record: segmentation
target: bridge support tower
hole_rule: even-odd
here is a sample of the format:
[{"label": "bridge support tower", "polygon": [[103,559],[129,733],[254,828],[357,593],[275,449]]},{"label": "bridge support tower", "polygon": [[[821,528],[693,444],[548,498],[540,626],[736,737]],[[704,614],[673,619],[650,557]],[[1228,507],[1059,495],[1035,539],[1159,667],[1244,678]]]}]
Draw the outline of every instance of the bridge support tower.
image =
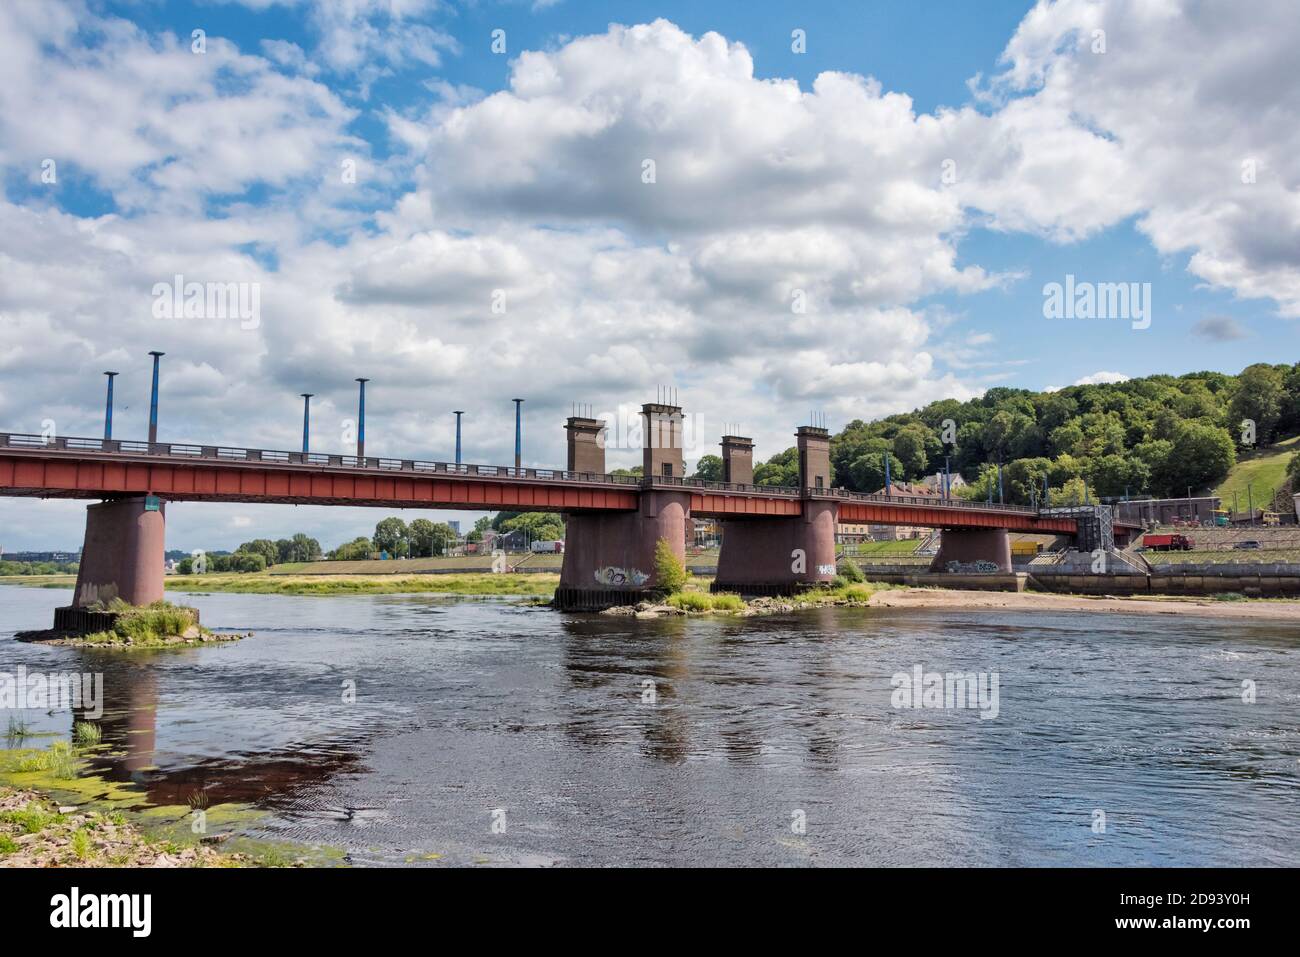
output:
[{"label": "bridge support tower", "polygon": [[[808,425],[797,430],[800,482],[803,491],[802,512],[799,516],[732,519],[723,522],[722,544],[713,591],[765,595],[789,594],[830,581],[836,576],[836,532],[839,508],[837,502],[816,497],[819,489],[830,489],[829,435],[828,430]],[[752,442],[747,438],[727,435],[722,441],[724,472],[732,483],[752,483]]]},{"label": "bridge support tower", "polygon": [[[645,436],[642,489],[637,510],[628,512],[565,512],[565,550],[560,583],[553,602],[561,610],[592,611],[618,605],[632,605],[649,597],[658,585],[654,554],[660,540],[666,541],[673,554],[684,563],[687,526],[690,516],[690,492],[671,482],[683,476],[681,407],[655,403],[644,406]],[[603,421],[572,416],[566,423],[569,470],[587,473],[605,473]]]}]

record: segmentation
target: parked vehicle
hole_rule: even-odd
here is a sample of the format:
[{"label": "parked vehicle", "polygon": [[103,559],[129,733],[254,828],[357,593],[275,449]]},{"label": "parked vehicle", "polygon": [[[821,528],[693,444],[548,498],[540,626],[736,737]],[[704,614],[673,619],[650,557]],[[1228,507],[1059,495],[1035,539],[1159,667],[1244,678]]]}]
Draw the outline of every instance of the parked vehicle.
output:
[{"label": "parked vehicle", "polygon": [[1240,541],[1233,544],[1233,549],[1243,549],[1250,550],[1263,548],[1259,541],[1251,540],[1246,540],[1244,541]]},{"label": "parked vehicle", "polygon": [[562,554],[564,550],[564,542],[561,540],[552,540],[550,541],[536,541],[532,542],[530,548],[533,553]]},{"label": "parked vehicle", "polygon": [[1144,534],[1142,545],[1148,550],[1155,551],[1185,551],[1192,550],[1195,546],[1194,541],[1186,536],[1176,533],[1171,534]]}]

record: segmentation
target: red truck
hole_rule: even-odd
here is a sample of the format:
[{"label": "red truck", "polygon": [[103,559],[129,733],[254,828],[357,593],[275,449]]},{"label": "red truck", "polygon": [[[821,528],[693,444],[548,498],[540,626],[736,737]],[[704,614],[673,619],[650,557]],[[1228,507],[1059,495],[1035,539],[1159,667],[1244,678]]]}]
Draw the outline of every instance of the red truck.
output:
[{"label": "red truck", "polygon": [[1142,543],[1145,549],[1156,551],[1186,551],[1194,549],[1194,541],[1181,534],[1175,533],[1171,534],[1145,534]]}]

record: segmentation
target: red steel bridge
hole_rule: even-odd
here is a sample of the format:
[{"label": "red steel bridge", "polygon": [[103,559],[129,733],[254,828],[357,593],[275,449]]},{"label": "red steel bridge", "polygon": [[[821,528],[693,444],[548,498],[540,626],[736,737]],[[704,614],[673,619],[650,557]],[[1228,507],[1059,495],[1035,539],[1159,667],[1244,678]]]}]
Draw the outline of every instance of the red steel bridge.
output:
[{"label": "red steel bridge", "polygon": [[719,518],[724,528],[717,587],[753,592],[776,592],[826,581],[835,576],[835,527],[840,522],[934,527],[946,530],[936,562],[986,560],[1010,572],[1008,532],[1078,535],[1078,517],[1019,506],[927,497],[858,493],[830,487],[829,432],[815,427],[799,428],[800,488],[753,485],[752,442],[744,437],[723,437],[724,482],[708,482],[683,476],[680,407],[655,403],[643,407],[647,435],[643,477],[608,474],[604,468],[603,421],[576,417],[567,420],[568,466],[565,470],[481,465],[207,445],[0,433],[0,495],[100,500],[90,507],[75,606],[85,606],[114,596],[140,605],[162,598],[164,505],[177,502],[224,502],[560,512],[566,516],[566,550],[557,605],[583,608],[632,601],[654,586],[654,547],[661,538],[683,554],[687,519],[693,516]]}]

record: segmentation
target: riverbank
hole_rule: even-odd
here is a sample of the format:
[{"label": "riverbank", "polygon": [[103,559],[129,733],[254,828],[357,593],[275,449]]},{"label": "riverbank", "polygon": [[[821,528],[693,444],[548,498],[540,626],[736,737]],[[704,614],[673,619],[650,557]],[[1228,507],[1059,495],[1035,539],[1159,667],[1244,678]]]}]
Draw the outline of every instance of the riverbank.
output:
[{"label": "riverbank", "polygon": [[1161,596],[1099,597],[1031,592],[985,592],[923,588],[895,588],[873,594],[867,605],[877,608],[916,608],[965,611],[998,610],[1166,615],[1180,615],[1226,619],[1282,620],[1300,623],[1300,601],[1293,600],[1232,598],[1223,600],[1207,599],[1189,599]]},{"label": "riverbank", "polygon": [[0,786],[0,867],[242,867],[255,865],[252,858],[239,853],[225,854],[205,844],[181,845],[171,841],[150,839],[119,812],[104,812],[59,804],[38,791]]}]

